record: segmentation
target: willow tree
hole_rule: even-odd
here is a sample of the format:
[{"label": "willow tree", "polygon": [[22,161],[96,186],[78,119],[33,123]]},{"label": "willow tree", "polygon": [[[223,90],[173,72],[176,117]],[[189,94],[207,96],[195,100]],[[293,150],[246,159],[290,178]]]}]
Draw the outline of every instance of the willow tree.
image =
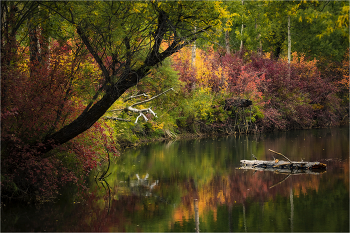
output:
[{"label": "willow tree", "polygon": [[[15,10],[11,8],[15,3],[7,4],[2,2],[2,10],[13,13],[12,21],[2,22],[2,28],[6,28],[11,22],[15,22],[18,29],[25,26],[29,18],[34,18],[39,9],[46,12],[47,20],[55,19],[51,31],[60,31],[60,41],[66,42],[70,41],[72,46],[79,47],[79,52],[71,55],[78,56],[88,53],[98,65],[102,77],[98,87],[95,92],[85,103],[85,108],[76,119],[60,128],[52,128],[40,141],[30,144],[27,150],[35,151],[37,155],[43,158],[50,156],[48,152],[56,146],[61,145],[87,130],[104,115],[117,99],[131,87],[135,85],[150,72],[152,68],[161,64],[165,59],[202,36],[209,37],[215,34],[216,29],[220,27],[220,18],[225,10],[221,7],[220,3],[208,1],[188,2],[160,2],[156,1],[148,2],[127,2],[113,1],[83,2],[79,1],[73,2],[38,2],[31,6],[35,11]],[[19,40],[15,30],[5,36]],[[84,78],[89,79],[88,75]]]}]

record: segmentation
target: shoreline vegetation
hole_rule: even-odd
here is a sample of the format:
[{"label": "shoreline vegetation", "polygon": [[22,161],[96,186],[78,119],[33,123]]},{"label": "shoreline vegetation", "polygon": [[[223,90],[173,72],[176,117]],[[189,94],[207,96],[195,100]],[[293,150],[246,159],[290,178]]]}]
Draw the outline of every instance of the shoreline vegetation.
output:
[{"label": "shoreline vegetation", "polygon": [[344,127],[349,126],[349,121],[344,121],[344,122],[337,126],[323,127],[315,127],[307,129],[298,128],[286,130],[280,130],[261,132],[260,131],[256,132],[250,132],[250,131],[246,133],[244,132],[220,133],[216,132],[212,133],[184,133],[176,135],[173,137],[166,136],[168,135],[164,131],[164,136],[159,137],[155,138],[140,138],[139,141],[135,142],[126,141],[116,142],[118,143],[118,147],[121,152],[127,149],[139,147],[141,147],[144,145],[155,142],[183,140],[190,139],[188,140],[195,139],[210,138],[228,136],[241,135],[262,134],[266,134],[275,132],[279,131],[279,132],[295,130],[301,130],[320,129],[331,128]]},{"label": "shoreline vegetation", "polygon": [[80,196],[88,190],[85,178],[111,156],[120,156],[120,150],[128,146],[165,138],[186,137],[241,133],[252,133],[299,129],[334,127],[349,123],[349,17],[349,5],[347,1],[321,2],[286,2],[272,1],[222,2],[211,1],[129,2],[111,1],[95,2],[73,1],[69,2],[15,1],[1,1],[1,8],[1,190],[2,200],[21,200],[41,203],[55,199],[66,185],[76,185]]},{"label": "shoreline vegetation", "polygon": [[[170,140],[174,138],[189,138],[241,134],[252,134],[299,129],[305,129],[335,127],[349,125],[348,88],[346,80],[348,76],[348,50],[344,56],[344,60],[338,64],[339,68],[333,68],[331,73],[329,68],[325,68],[323,62],[315,59],[306,61],[304,54],[293,53],[293,58],[291,64],[284,58],[276,59],[268,52],[261,56],[252,51],[239,52],[221,57],[220,52],[212,48],[202,49],[196,49],[197,56],[195,65],[191,65],[192,48],[185,48],[169,59],[155,73],[141,81],[137,91],[150,94],[154,96],[171,86],[175,90],[151,102],[146,107],[152,107],[159,117],[148,114],[149,119],[137,123],[117,121],[107,121],[116,133],[116,140],[121,148],[130,147],[158,140]],[[115,102],[115,108],[121,108],[125,102]],[[122,112],[118,116],[127,118],[133,115]],[[290,76],[286,75],[290,68]],[[338,74],[335,70],[344,72]]]}]

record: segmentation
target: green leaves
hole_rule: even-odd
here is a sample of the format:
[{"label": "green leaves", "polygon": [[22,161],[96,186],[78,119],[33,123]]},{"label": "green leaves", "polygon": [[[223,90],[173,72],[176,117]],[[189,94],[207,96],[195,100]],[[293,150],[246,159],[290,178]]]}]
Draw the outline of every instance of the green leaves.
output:
[{"label": "green leaves", "polygon": [[[348,46],[349,36],[349,18],[348,14],[349,10],[349,3],[345,1],[261,1],[244,1],[243,6],[241,1],[235,1],[226,3],[231,14],[238,13],[239,17],[233,17],[230,32],[230,44],[233,50],[239,51],[242,39],[245,50],[259,51],[261,45],[264,52],[273,52],[276,57],[287,55],[287,20],[289,15],[291,19],[291,30],[292,52],[304,53],[308,57],[313,58],[322,56],[329,57],[333,60],[340,61]],[[225,44],[223,35],[220,40],[221,47]],[[242,31],[242,23],[244,27]]]}]

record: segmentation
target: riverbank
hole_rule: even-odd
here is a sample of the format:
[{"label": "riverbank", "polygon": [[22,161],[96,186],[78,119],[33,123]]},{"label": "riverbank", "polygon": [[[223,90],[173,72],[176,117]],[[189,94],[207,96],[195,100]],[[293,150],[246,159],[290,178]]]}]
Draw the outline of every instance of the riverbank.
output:
[{"label": "riverbank", "polygon": [[[275,129],[271,131],[265,131],[262,129],[258,130],[257,125],[251,125],[247,127],[251,130],[244,130],[230,131],[222,129],[215,131],[210,132],[206,131],[194,132],[188,132],[185,130],[177,130],[178,133],[172,132],[168,130],[163,130],[163,134],[161,136],[155,137],[151,135],[147,137],[143,135],[137,141],[133,142],[129,141],[125,139],[117,140],[118,145],[117,147],[122,151],[123,151],[129,148],[139,147],[153,142],[168,141],[172,141],[186,139],[196,139],[214,137],[228,136],[233,135],[254,134],[258,134],[271,133],[280,131],[303,130],[309,130],[304,128],[296,128],[283,130],[279,129]],[[349,120],[344,118],[339,125],[328,127],[313,127],[308,129],[321,129],[342,127],[349,126]]]}]

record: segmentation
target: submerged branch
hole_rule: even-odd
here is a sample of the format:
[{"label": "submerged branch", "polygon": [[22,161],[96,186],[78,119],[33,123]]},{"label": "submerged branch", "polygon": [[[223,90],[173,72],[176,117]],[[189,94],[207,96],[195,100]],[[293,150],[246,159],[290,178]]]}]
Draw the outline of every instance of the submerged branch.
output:
[{"label": "submerged branch", "polygon": [[277,183],[269,187],[269,189],[270,189],[280,184],[289,178],[292,174],[287,174],[289,175],[284,178],[284,179]]}]

